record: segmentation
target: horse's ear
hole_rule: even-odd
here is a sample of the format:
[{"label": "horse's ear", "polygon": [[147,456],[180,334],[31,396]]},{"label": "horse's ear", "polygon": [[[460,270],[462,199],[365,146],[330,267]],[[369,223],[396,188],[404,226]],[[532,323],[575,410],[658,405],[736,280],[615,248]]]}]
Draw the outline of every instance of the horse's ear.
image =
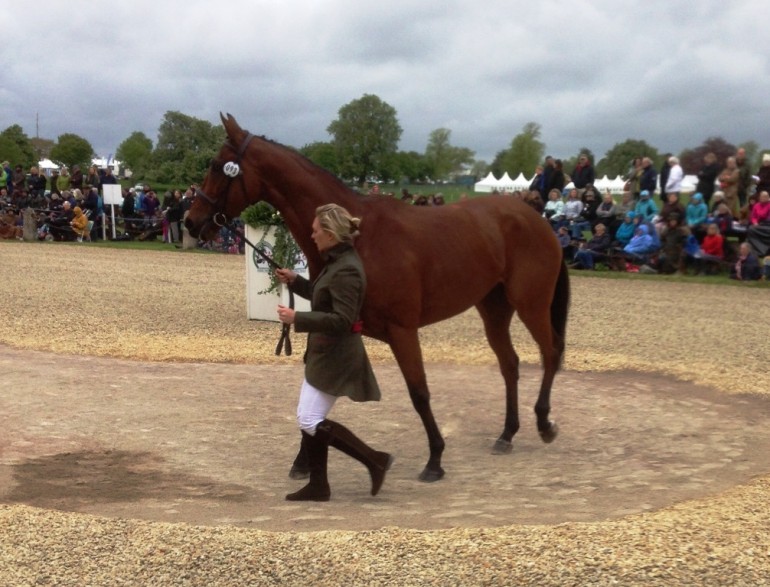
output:
[{"label": "horse's ear", "polygon": [[237,136],[243,132],[234,117],[228,113],[226,118],[220,111],[220,117],[228,136],[233,137]]}]

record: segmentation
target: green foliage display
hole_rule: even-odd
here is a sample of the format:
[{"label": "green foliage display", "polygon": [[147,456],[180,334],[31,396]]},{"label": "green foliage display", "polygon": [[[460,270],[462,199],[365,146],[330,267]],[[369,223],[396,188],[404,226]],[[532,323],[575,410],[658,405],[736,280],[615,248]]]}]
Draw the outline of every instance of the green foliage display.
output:
[{"label": "green foliage display", "polygon": [[[281,267],[292,268],[296,266],[302,252],[286,225],[280,212],[265,202],[259,202],[248,207],[242,212],[240,217],[246,225],[256,229],[264,230],[263,237],[271,227],[275,227],[275,241],[272,252],[272,259]],[[260,293],[270,293],[279,291],[279,283],[273,271],[269,271],[270,286]]]},{"label": "green foliage display", "polygon": [[402,130],[398,122],[395,109],[375,95],[365,94],[362,98],[355,100],[340,108],[337,119],[328,126],[327,130],[333,137],[333,143],[337,152],[340,165],[340,173],[345,177],[353,178],[362,186],[368,175],[381,175],[389,156],[396,153]]}]

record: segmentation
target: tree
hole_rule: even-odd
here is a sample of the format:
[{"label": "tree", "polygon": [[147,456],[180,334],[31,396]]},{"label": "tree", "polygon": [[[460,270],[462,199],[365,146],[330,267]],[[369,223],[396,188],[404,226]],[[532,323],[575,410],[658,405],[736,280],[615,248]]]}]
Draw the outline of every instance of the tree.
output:
[{"label": "tree", "polygon": [[306,145],[301,148],[299,152],[316,164],[334,174],[339,175],[339,164],[336,150],[333,144],[329,142],[324,142],[318,141]]},{"label": "tree", "polygon": [[475,153],[470,149],[459,147],[455,147],[450,144],[450,140],[451,130],[444,128],[440,128],[431,132],[425,154],[425,158],[431,170],[431,175],[432,179],[439,180],[447,179],[452,172],[458,172],[463,165],[468,165],[472,164]]},{"label": "tree", "polygon": [[56,161],[70,168],[77,164],[83,167],[90,165],[94,155],[94,150],[90,143],[85,139],[73,133],[66,133],[59,136],[56,144],[51,150],[51,158]]},{"label": "tree", "polygon": [[126,167],[130,169],[136,174],[143,176],[149,166],[151,159],[153,146],[151,140],[143,133],[138,131],[133,133],[120,144],[116,152],[116,158]]},{"label": "tree", "polygon": [[430,167],[425,158],[425,156],[415,151],[400,151],[393,156],[395,162],[396,170],[395,175],[400,179],[404,179],[409,183],[423,182],[430,177]]},{"label": "tree", "polygon": [[693,149],[686,149],[679,155],[680,163],[685,173],[692,174],[697,173],[703,166],[703,158],[707,153],[712,152],[716,155],[718,165],[723,168],[727,158],[735,155],[737,148],[732,144],[727,142],[721,137],[710,137],[705,140],[703,144]]},{"label": "tree", "polygon": [[38,161],[34,148],[30,140],[19,125],[12,125],[5,129],[0,135],[0,156],[3,160],[7,160],[13,164],[20,164],[26,169],[34,165],[37,165]]},{"label": "tree", "polygon": [[395,154],[402,130],[398,122],[395,109],[375,95],[364,94],[362,98],[355,100],[340,108],[337,119],[330,123],[327,130],[333,137],[333,143],[337,152],[341,172],[344,176],[355,178],[359,185],[363,185],[369,175],[380,175],[389,156]]},{"label": "tree", "polygon": [[225,137],[224,129],[207,122],[178,112],[170,111],[165,114],[159,129],[158,140],[151,159],[151,169],[148,173],[154,180],[165,183],[187,184],[193,182],[200,182],[207,170],[210,161],[216,154]]},{"label": "tree", "polygon": [[491,169],[498,177],[507,171],[511,177],[516,177],[521,173],[528,177],[533,175],[536,167],[543,161],[545,146],[540,140],[541,126],[534,122],[529,122],[523,127],[521,132],[513,138],[508,149],[498,152],[492,164]]},{"label": "tree", "polygon": [[660,156],[657,150],[642,140],[626,139],[625,141],[614,145],[596,165],[596,175],[599,177],[606,175],[611,178],[619,176],[626,176],[634,159],[638,157],[649,157],[653,162],[657,162]]}]

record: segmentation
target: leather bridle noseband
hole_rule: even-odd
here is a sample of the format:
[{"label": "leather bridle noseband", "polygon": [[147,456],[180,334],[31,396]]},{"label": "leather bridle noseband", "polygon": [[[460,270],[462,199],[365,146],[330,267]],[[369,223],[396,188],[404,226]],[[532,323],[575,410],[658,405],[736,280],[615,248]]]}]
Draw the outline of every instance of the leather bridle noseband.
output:
[{"label": "leather bridle noseband", "polygon": [[[232,223],[234,219],[228,220],[225,210],[233,179],[240,178],[242,191],[246,194],[246,187],[241,168],[241,160],[244,153],[249,144],[254,137],[249,131],[237,149],[228,140],[225,144],[236,152],[236,159],[222,164],[218,161],[215,162],[222,167],[222,171],[229,179],[223,198],[215,200],[198,187],[195,191],[195,196],[203,199],[215,210],[209,222],[220,228],[227,228],[230,232],[235,233]],[[292,348],[290,336],[290,324],[282,324],[282,332],[275,351],[275,355],[280,355],[284,349],[287,356],[292,355]],[[241,237],[273,270],[282,268],[259,247],[250,242],[244,233]],[[289,307],[294,310],[295,302],[293,292],[289,288]]]}]

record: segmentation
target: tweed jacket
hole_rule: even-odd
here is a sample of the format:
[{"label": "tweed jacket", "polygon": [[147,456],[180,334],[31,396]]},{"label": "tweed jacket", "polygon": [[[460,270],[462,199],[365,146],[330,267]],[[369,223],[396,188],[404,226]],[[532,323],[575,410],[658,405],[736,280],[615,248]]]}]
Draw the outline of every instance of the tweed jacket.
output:
[{"label": "tweed jacket", "polygon": [[355,401],[376,401],[380,399],[380,391],[365,349],[360,332],[354,332],[354,324],[358,321],[366,289],[366,278],[360,258],[352,245],[340,243],[325,253],[327,264],[313,283],[299,275],[290,286],[293,292],[311,301],[311,312],[296,312],[294,324],[295,332],[309,332],[305,357],[305,379],[315,388],[334,396],[347,396]]}]

